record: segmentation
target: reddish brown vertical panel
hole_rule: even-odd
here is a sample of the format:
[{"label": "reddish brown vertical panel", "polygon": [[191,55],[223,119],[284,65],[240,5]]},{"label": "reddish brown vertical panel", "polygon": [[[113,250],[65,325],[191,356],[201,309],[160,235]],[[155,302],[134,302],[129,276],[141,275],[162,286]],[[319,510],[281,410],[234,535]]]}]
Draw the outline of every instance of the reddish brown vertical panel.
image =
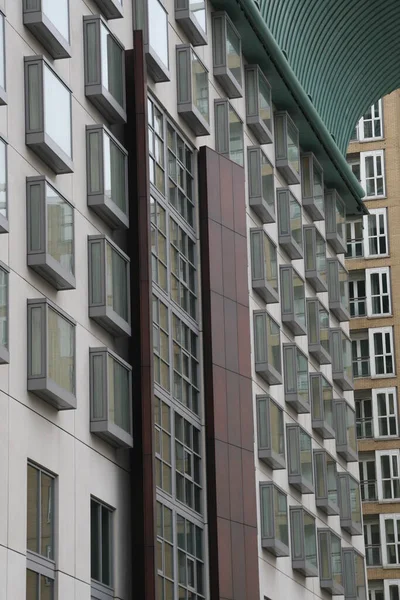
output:
[{"label": "reddish brown vertical panel", "polygon": [[244,169],[204,146],[199,153],[199,184],[202,287],[204,343],[204,359],[207,480],[211,600],[257,600],[259,595],[256,500],[254,449],[254,430],[250,354],[250,335]]},{"label": "reddish brown vertical panel", "polygon": [[142,31],[134,31],[134,49],[126,52],[127,125],[125,131],[125,144],[128,151],[130,228],[128,239],[131,264],[131,295],[132,335],[130,343],[130,355],[133,368],[133,400],[134,446],[132,453],[132,534],[133,541],[132,564],[132,579],[134,587],[134,596],[146,600],[156,600],[155,581],[155,499],[153,441],[153,384],[152,323],[151,302],[152,296],[150,258],[151,253],[149,199],[149,185],[147,135],[147,78],[143,48]]}]

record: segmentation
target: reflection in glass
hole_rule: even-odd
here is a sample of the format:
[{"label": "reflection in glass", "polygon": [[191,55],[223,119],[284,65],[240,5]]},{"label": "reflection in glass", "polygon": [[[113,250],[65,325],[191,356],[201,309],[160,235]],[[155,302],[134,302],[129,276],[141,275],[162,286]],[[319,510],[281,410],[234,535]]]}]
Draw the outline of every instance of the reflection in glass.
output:
[{"label": "reflection in glass", "polygon": [[61,34],[68,43],[70,41],[69,26],[69,6],[68,0],[42,0],[42,10],[44,14],[51,22]]},{"label": "reflection in glass", "polygon": [[127,432],[131,433],[129,398],[129,371],[123,365],[108,353],[108,389],[109,411],[109,417],[112,422]]},{"label": "reflection in glass", "polygon": [[230,71],[240,86],[242,82],[241,67],[241,45],[239,36],[235,32],[232,27],[228,20],[227,23],[227,34],[226,43],[227,65]]},{"label": "reflection in glass", "polygon": [[231,159],[243,167],[243,125],[240,119],[237,114],[229,104],[229,154]]},{"label": "reflection in glass", "polygon": [[161,3],[157,0],[148,0],[148,17],[149,39],[149,43],[151,47],[162,61],[167,68],[169,67],[168,42],[168,21],[167,14]]},{"label": "reflection in glass", "polygon": [[205,0],[189,0],[190,12],[196,19],[201,28],[206,32],[206,15]]},{"label": "reflection in glass", "polygon": [[0,345],[8,349],[8,273],[2,269],[0,269]]},{"label": "reflection in glass", "polygon": [[208,123],[209,121],[209,100],[208,77],[207,71],[193,51],[192,53],[192,82],[193,90],[192,88],[193,103]]},{"label": "reflection in glass", "polygon": [[69,90],[53,72],[48,68],[46,64],[43,64],[44,88],[44,110],[45,132],[60,148],[68,157],[72,158],[71,121],[71,94]]},{"label": "reflection in glass", "polygon": [[126,321],[128,320],[128,301],[127,280],[128,268],[125,259],[108,243],[106,243],[107,261],[106,267],[107,287],[107,306],[113,309],[120,317]]},{"label": "reflection in glass", "polygon": [[102,84],[117,101],[120,105],[124,105],[123,84],[123,50],[117,43],[105,25],[101,22],[100,32],[101,64],[101,68]]},{"label": "reflection in glass", "polygon": [[48,332],[47,337],[48,351],[48,375],[51,380],[64,389],[71,393],[75,393],[75,329],[73,325],[53,309],[48,306]]},{"label": "reflection in glass", "polygon": [[104,151],[104,193],[107,198],[111,200],[126,214],[127,210],[126,202],[125,175],[125,155],[108,135],[104,132],[103,137]]},{"label": "reflection in glass", "polygon": [[7,218],[8,213],[7,208],[7,173],[6,150],[6,143],[0,140],[0,213],[3,217]]},{"label": "reflection in glass", "polygon": [[47,252],[69,272],[74,274],[74,257],[73,252],[74,230],[73,208],[49,185],[46,182],[46,198],[47,220]]}]

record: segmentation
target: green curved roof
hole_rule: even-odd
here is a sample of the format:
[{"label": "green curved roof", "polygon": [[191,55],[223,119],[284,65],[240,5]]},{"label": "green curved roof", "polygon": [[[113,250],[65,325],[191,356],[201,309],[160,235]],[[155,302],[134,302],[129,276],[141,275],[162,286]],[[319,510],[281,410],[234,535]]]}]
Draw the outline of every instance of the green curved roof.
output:
[{"label": "green curved roof", "polygon": [[371,104],[383,96],[400,87],[400,44],[399,40],[400,22],[400,0],[260,0],[261,15],[306,93],[309,97],[328,130],[334,138],[341,152],[345,154],[352,131],[357,121]]}]

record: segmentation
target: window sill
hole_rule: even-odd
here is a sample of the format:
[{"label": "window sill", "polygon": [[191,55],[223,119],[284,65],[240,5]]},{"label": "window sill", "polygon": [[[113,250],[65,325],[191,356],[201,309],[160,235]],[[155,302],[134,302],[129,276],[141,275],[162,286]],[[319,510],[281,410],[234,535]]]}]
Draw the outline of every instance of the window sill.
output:
[{"label": "window sill", "polygon": [[370,377],[372,379],[390,379],[396,377],[396,375],[395,373],[391,373],[389,374],[370,374],[369,378]]},{"label": "window sill", "polygon": [[387,199],[387,195],[385,193],[384,195],[370,196],[365,196],[362,198],[363,202],[365,201],[380,200]]}]

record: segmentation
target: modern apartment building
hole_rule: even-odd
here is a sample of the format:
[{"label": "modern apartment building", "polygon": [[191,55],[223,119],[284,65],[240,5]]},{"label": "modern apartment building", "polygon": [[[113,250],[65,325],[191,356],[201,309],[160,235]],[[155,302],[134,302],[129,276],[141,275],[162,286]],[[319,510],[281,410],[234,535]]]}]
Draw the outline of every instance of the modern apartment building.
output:
[{"label": "modern apartment building", "polygon": [[398,220],[400,216],[398,182],[400,124],[399,120],[400,92],[396,91],[374,104],[359,122],[349,145],[347,157],[353,171],[367,193],[364,200],[370,214],[362,219],[349,220],[347,227],[347,244],[346,265],[349,271],[349,283],[353,372],[354,376],[360,475],[364,522],[364,535],[370,600],[395,600],[400,594],[400,557],[398,553],[398,535],[400,504],[399,473],[399,425],[398,384],[400,331],[396,317],[399,273]]},{"label": "modern apartment building", "polygon": [[[0,600],[209,600],[276,600],[283,595],[310,600],[338,595],[348,600],[366,600],[366,590],[349,319],[346,249],[346,215],[363,215],[358,185],[323,124],[311,110],[308,95],[289,77],[281,51],[273,44],[253,1],[139,0],[0,0],[0,280],[1,284],[0,403]],[[386,345],[381,364],[390,364]]]}]

